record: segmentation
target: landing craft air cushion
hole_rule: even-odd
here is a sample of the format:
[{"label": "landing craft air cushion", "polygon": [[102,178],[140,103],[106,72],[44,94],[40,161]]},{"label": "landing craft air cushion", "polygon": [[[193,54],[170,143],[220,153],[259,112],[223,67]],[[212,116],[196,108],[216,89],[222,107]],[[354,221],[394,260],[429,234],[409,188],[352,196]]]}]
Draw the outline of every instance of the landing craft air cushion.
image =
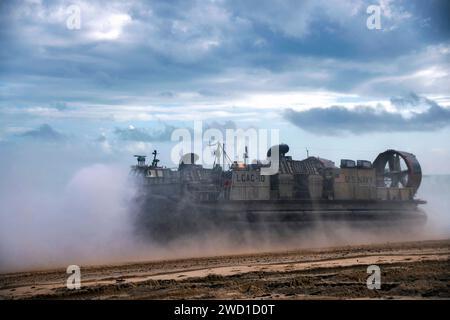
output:
[{"label": "landing craft air cushion", "polygon": [[[210,169],[195,163],[199,157],[191,153],[183,156],[177,169],[171,169],[160,166],[154,150],[152,164],[146,165],[144,156],[137,156],[138,164],[132,167],[132,171],[138,178],[140,191],[137,201],[139,206],[138,223],[142,230],[147,230],[153,238],[169,239],[187,232],[197,232],[211,226],[222,228],[239,225],[266,225],[276,224],[300,226],[329,222],[342,222],[352,224],[375,224],[404,225],[411,222],[415,225],[423,224],[426,220],[426,214],[418,206],[426,202],[415,197],[422,179],[421,167],[416,157],[411,153],[394,150],[388,150],[382,153],[373,161],[342,159],[339,168],[332,161],[318,157],[308,157],[303,160],[294,160],[288,154],[289,148],[285,143],[268,149],[266,163],[258,162],[251,164],[230,162],[229,169],[225,170],[225,160],[222,165],[216,164]],[[261,170],[271,165],[274,161],[272,154],[278,154],[278,171],[272,175],[264,175]]]}]

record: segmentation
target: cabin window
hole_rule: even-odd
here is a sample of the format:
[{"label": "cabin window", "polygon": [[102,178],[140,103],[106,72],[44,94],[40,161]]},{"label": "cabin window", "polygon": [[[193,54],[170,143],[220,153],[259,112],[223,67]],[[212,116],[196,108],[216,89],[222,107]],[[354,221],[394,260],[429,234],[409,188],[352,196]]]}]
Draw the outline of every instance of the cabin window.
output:
[{"label": "cabin window", "polygon": [[148,170],[147,178],[148,177],[154,178],[158,176],[157,175],[156,170]]}]

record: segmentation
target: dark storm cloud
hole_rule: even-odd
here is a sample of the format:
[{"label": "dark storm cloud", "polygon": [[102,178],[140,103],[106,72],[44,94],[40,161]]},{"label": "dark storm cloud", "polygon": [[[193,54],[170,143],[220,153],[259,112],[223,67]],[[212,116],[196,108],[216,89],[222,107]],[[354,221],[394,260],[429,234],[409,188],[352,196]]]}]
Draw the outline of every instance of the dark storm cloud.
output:
[{"label": "dark storm cloud", "polygon": [[[175,97],[179,91],[211,92],[244,91],[254,89],[246,79],[235,82],[212,81],[235,69],[245,74],[252,74],[256,69],[269,70],[274,76],[295,70],[297,74],[284,75],[281,85],[285,91],[296,87],[315,85],[332,90],[350,90],[356,85],[381,74],[377,64],[387,63],[402,55],[444,42],[448,43],[448,20],[443,16],[447,1],[433,1],[433,5],[423,1],[390,1],[382,20],[383,31],[371,31],[366,28],[366,7],[374,1],[365,0],[337,1],[236,1],[221,2],[154,1],[150,3],[131,3],[98,1],[82,7],[82,29],[75,31],[66,29],[67,14],[63,10],[73,3],[69,1],[49,1],[42,4],[27,2],[3,2],[0,12],[0,38],[2,45],[0,51],[0,78],[7,79],[10,84],[21,83],[4,89],[9,101],[19,106],[29,101],[47,103],[49,99],[60,99],[64,101],[82,100],[91,103],[97,102],[114,103],[123,94],[129,96],[152,95],[156,97]],[[307,75],[319,71],[329,74],[328,79],[313,83]],[[367,67],[343,67],[350,61],[357,61]],[[401,65],[402,72],[413,71],[421,66]],[[326,63],[327,59],[335,59],[334,63]],[[124,15],[117,19],[116,12]],[[40,89],[30,91],[27,87]]]},{"label": "dark storm cloud", "polygon": [[27,131],[19,135],[19,137],[36,139],[48,141],[61,141],[67,138],[66,137],[65,135],[57,131],[47,124],[44,124],[38,127],[38,128]]},{"label": "dark storm cloud", "polygon": [[432,106],[439,107],[439,106],[435,101],[419,96],[415,93],[410,93],[410,94],[404,97],[392,97],[390,100],[391,104],[395,106],[400,109],[407,109],[412,107],[423,106]]},{"label": "dark storm cloud", "polygon": [[314,108],[306,111],[298,112],[291,109],[286,110],[283,114],[284,118],[301,129],[318,134],[329,135],[348,132],[355,134],[361,134],[373,132],[435,131],[450,125],[450,110],[440,106],[435,102],[431,100],[413,95],[402,100],[399,98],[394,99],[395,103],[405,107],[406,105],[411,106],[411,98],[414,103],[418,101],[427,104],[427,109],[422,112],[411,111],[410,117],[404,117],[399,113],[389,112],[380,106],[380,108],[375,108],[367,106],[358,106],[354,109],[350,109],[340,106],[334,106],[327,108]]}]

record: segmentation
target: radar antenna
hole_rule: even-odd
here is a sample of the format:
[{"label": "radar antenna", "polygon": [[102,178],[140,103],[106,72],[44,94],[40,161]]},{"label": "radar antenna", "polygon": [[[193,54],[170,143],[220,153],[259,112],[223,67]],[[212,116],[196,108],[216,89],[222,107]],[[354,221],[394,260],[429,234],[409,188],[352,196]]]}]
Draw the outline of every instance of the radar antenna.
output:
[{"label": "radar antenna", "polygon": [[146,156],[144,155],[135,155],[133,156],[137,158],[138,166],[145,166]]}]

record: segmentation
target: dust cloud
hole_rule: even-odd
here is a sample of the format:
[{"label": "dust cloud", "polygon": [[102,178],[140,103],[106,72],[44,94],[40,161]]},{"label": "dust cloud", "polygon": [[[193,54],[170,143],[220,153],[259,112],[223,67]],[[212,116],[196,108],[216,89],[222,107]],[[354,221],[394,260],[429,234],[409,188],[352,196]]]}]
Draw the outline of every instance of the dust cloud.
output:
[{"label": "dust cloud", "polygon": [[129,167],[118,162],[107,161],[95,148],[74,146],[67,144],[45,144],[28,143],[19,145],[0,145],[0,272],[8,272],[24,270],[68,266],[69,264],[104,263],[127,259],[134,254],[135,245],[130,227],[129,202],[133,196],[133,185],[130,181],[128,173]]},{"label": "dust cloud", "polygon": [[332,246],[414,240],[424,240],[450,237],[450,217],[449,212],[450,176],[425,176],[418,196],[429,201],[424,208],[428,213],[429,221],[423,230],[407,232],[399,229],[385,233],[383,228],[373,231],[356,231],[345,225],[319,226],[311,230],[283,230],[267,225],[256,231],[226,230],[214,226],[164,243],[151,241],[145,237],[136,233],[136,205],[134,201],[137,194],[136,185],[129,173],[129,166],[123,162],[112,163],[95,157],[78,161],[81,156],[78,152],[67,152],[59,150],[46,151],[41,148],[27,148],[28,152],[8,153],[3,149],[0,167],[0,272],[6,272],[63,267],[71,264],[84,265],[231,254]]},{"label": "dust cloud", "polygon": [[426,211],[428,218],[428,222],[426,228],[427,236],[434,239],[434,238],[441,239],[450,237],[450,175],[425,175],[422,179],[422,183],[418,191],[417,196],[419,198],[428,201],[422,208]]},{"label": "dust cloud", "polygon": [[[124,257],[132,245],[128,225],[127,202],[132,195],[128,188],[127,173],[122,168],[111,165],[95,164],[77,170],[61,189],[44,188],[40,185],[26,185],[25,177],[12,176],[6,189],[2,189],[0,199],[1,224],[0,239],[0,270],[11,270],[57,266],[73,264],[102,262]],[[59,172],[48,171],[50,176]]]}]

